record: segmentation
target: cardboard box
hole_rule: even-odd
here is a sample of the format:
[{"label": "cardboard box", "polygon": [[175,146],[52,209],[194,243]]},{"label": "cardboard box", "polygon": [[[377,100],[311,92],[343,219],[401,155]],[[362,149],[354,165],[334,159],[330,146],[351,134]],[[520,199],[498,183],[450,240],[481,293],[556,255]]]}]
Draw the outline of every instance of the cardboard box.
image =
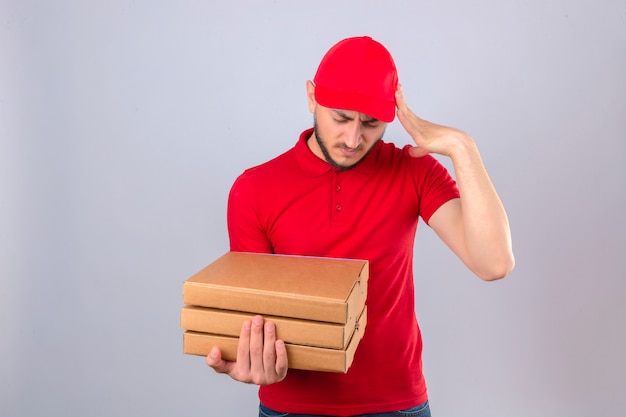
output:
[{"label": "cardboard box", "polygon": [[[358,327],[354,332],[352,337],[345,349],[330,349],[286,343],[289,368],[296,369],[346,373],[352,363],[359,343],[366,329],[367,316],[365,308],[358,322]],[[236,360],[238,338],[191,331],[186,331],[183,336],[183,350],[185,354],[207,356],[213,346],[219,346],[224,360]]]},{"label": "cardboard box", "polygon": [[[348,344],[357,324],[356,317],[345,324],[341,324],[272,316],[267,315],[265,319],[273,322],[276,327],[277,337],[283,340],[287,343],[335,349],[345,349]],[[250,313],[194,306],[184,306],[181,312],[181,329],[213,334],[238,337],[240,333],[243,322],[252,318],[256,314]]]},{"label": "cardboard box", "polygon": [[360,260],[308,257],[233,252],[228,252],[185,281],[183,285],[183,302],[188,305],[192,305],[260,314],[346,324],[357,319],[363,309],[367,295],[367,282],[369,271],[368,261]]}]

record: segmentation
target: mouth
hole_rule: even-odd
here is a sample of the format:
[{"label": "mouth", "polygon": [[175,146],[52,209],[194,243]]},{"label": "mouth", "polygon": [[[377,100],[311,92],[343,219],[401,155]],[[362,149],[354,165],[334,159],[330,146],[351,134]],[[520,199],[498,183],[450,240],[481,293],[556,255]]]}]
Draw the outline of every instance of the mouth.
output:
[{"label": "mouth", "polygon": [[352,157],[356,155],[361,151],[361,147],[351,148],[344,146],[340,146],[339,149],[342,155],[346,157]]}]

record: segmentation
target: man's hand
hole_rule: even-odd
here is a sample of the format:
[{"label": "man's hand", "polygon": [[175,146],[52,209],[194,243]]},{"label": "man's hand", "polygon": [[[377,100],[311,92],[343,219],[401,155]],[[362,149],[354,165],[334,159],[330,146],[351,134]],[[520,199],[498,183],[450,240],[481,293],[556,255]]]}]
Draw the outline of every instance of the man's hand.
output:
[{"label": "man's hand", "polygon": [[409,150],[410,156],[419,157],[432,153],[449,157],[452,161],[461,198],[451,200],[439,207],[429,220],[429,225],[437,234],[477,276],[484,280],[494,280],[502,278],[513,269],[514,264],[509,223],[505,210],[485,169],[478,148],[472,138],[462,131],[449,127],[434,124],[419,118],[409,109],[403,97],[400,84],[396,92],[397,115],[402,125],[417,145]]},{"label": "man's hand", "polygon": [[248,320],[243,323],[238,344],[237,358],[235,362],[222,360],[220,349],[214,346],[206,359],[207,365],[213,368],[217,373],[224,373],[238,381],[260,385],[266,385],[278,382],[284,379],[287,373],[288,365],[286,349],[283,341],[276,339],[275,325],[271,322],[265,322],[261,316],[255,316],[252,320]]},{"label": "man's hand", "polygon": [[410,155],[414,157],[420,157],[430,153],[433,153],[451,157],[455,146],[461,145],[463,140],[467,141],[469,138],[466,134],[456,129],[449,127],[435,124],[422,119],[415,115],[408,107],[403,97],[400,84],[396,91],[397,116],[399,120],[404,128],[415,141],[416,146],[409,150]]}]

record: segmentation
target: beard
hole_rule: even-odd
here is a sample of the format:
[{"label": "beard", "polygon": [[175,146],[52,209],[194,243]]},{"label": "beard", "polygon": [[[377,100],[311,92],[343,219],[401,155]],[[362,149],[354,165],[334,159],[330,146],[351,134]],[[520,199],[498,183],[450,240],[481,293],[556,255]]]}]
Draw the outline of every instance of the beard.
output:
[{"label": "beard", "polygon": [[[372,145],[360,159],[354,163],[350,165],[343,165],[334,160],[331,156],[325,141],[320,133],[315,115],[314,118],[314,132],[315,138],[327,163],[328,163],[334,168],[341,171],[345,171],[349,170],[353,168],[363,161],[367,156],[374,148],[376,143],[381,139],[382,139],[383,135],[376,139]],[[358,149],[362,148],[362,143],[356,148]],[[336,145],[337,147],[341,147],[341,145]]]}]

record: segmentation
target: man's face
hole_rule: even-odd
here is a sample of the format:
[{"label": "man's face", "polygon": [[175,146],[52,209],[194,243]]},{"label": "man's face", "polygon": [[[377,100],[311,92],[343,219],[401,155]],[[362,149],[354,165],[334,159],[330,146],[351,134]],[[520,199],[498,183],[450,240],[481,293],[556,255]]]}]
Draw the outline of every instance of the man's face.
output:
[{"label": "man's face", "polygon": [[315,126],[314,139],[310,138],[308,145],[315,155],[323,159],[336,168],[346,170],[355,166],[365,157],[382,137],[386,127],[385,123],[371,117],[355,111],[344,110],[327,108],[317,104],[314,111]]}]

